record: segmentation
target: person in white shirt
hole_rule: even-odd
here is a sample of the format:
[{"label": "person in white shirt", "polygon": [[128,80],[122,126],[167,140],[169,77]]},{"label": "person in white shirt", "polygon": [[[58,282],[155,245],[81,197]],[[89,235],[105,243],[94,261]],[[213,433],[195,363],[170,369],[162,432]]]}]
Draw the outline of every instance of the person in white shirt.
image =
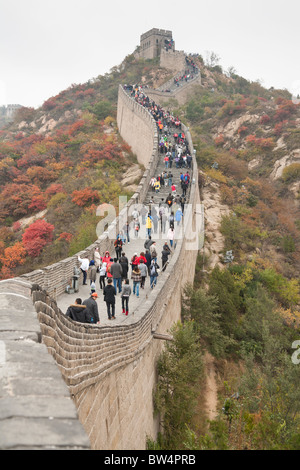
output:
[{"label": "person in white shirt", "polygon": [[87,258],[80,258],[78,255],[78,261],[81,263],[80,268],[83,274],[83,285],[87,285],[86,281],[87,277],[87,272],[89,268],[89,259]]}]

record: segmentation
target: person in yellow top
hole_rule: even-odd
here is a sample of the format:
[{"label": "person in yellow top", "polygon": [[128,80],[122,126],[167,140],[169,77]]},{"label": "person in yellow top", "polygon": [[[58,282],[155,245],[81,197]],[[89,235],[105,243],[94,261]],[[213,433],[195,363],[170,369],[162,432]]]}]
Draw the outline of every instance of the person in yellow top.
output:
[{"label": "person in yellow top", "polygon": [[159,192],[160,188],[160,182],[158,179],[154,184],[155,191],[156,193]]},{"label": "person in yellow top", "polygon": [[150,238],[151,235],[152,223],[152,219],[151,212],[149,212],[146,220],[146,227],[147,233]]}]

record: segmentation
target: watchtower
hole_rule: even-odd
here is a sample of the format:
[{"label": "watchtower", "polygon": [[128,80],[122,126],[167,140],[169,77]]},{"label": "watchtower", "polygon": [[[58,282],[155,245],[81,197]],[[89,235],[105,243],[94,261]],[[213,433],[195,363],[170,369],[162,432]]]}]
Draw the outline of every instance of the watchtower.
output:
[{"label": "watchtower", "polygon": [[141,35],[140,40],[140,45],[139,56],[148,59],[152,59],[161,55],[160,54],[162,49],[175,51],[175,44],[172,35],[171,31],[154,28]]}]

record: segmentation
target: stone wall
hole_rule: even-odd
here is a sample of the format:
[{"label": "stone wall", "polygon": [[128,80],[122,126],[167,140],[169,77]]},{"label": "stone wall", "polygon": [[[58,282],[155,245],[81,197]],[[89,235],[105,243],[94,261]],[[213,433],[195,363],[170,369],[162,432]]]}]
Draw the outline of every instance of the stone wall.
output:
[{"label": "stone wall", "polygon": [[[148,89],[147,94],[151,99],[162,106],[166,105],[171,99],[176,100],[179,106],[185,104],[190,97],[195,93],[195,88],[201,86],[202,86],[201,81],[201,77],[200,72],[193,79],[179,86],[175,91],[171,92],[167,92],[156,89]],[[168,89],[165,86],[164,89]]]},{"label": "stone wall", "polygon": [[160,60],[160,66],[168,69],[176,73],[176,72],[180,72],[184,70],[186,66],[185,55],[184,51],[177,51],[161,49]]},{"label": "stone wall", "polygon": [[147,109],[132,99],[125,91],[121,85],[119,88],[118,100],[117,121],[119,131],[122,137],[131,147],[133,153],[137,156],[139,163],[145,165],[143,166],[148,167],[155,148],[157,147],[157,132],[155,123]]},{"label": "stone wall", "polygon": [[0,282],[0,392],[0,449],[15,450],[22,449],[48,450],[46,449],[67,450],[90,449],[90,442],[78,418],[76,407],[70,396],[69,389],[65,383],[54,359],[48,352],[47,347],[43,344],[40,324],[31,298],[31,284],[20,280],[11,279]]},{"label": "stone wall", "polygon": [[[162,340],[155,338],[154,333],[166,334],[173,324],[180,319],[182,290],[187,281],[193,281],[197,254],[198,229],[195,220],[199,201],[197,165],[193,156],[192,184],[190,194],[190,205],[185,216],[185,237],[179,240],[167,270],[159,276],[157,285],[135,316],[135,322],[127,326],[108,326],[77,324],[68,319],[59,309],[55,301],[55,296],[61,292],[77,261],[77,255],[71,258],[13,280],[14,283],[26,283],[27,295],[30,288],[32,301],[39,321],[42,341],[57,365],[76,407],[79,419],[89,439],[92,449],[133,449],[145,449],[147,435],[156,438],[159,423],[153,414],[152,392],[156,382],[155,364],[164,344]],[[149,185],[149,181],[156,167],[158,155],[156,126],[151,116],[144,108],[129,97],[120,86],[118,106],[118,122],[120,134],[136,152],[139,161],[144,163],[147,168],[136,193],[123,210],[128,211],[135,202],[143,202]],[[101,251],[109,248],[112,241],[110,233],[116,229],[121,213],[98,241],[81,254],[89,255],[96,246],[101,246]],[[188,130],[185,129],[192,152],[193,148]],[[79,447],[86,445],[86,441],[78,439]],[[26,303],[24,314],[28,313],[29,308]],[[5,289],[9,283],[4,286],[3,281],[0,285]],[[21,373],[20,381],[25,380]],[[16,313],[12,307],[12,316]],[[26,323],[24,317],[20,323]],[[45,435],[44,442],[48,441]]]}]

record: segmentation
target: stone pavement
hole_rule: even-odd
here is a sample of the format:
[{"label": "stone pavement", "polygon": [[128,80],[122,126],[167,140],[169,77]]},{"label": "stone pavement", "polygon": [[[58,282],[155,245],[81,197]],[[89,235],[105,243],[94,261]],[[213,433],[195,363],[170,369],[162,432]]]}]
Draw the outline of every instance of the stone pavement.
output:
[{"label": "stone pavement", "polygon": [[[146,276],[145,289],[140,289],[139,298],[132,292],[129,300],[129,315],[127,316],[122,313],[121,299],[121,294],[117,293],[116,300],[115,320],[109,320],[107,316],[106,304],[103,299],[103,292],[100,288],[99,283],[99,274],[97,274],[96,285],[96,291],[98,295],[97,301],[100,320],[100,326],[105,326],[124,325],[132,323],[138,320],[139,318],[137,314],[139,308],[152,293],[150,286],[150,277]],[[89,285],[82,285],[82,280],[79,286],[79,292],[71,294],[66,293],[58,297],[57,304],[63,313],[66,313],[68,306],[76,301],[74,300],[79,297],[84,300],[90,296],[90,289]],[[135,252],[139,254],[143,251],[145,251],[144,246],[146,231],[145,225],[141,225],[140,234],[139,238],[131,238],[129,244],[127,243],[123,246],[123,250],[130,263],[130,261]],[[161,269],[161,253],[163,244],[167,241],[166,234],[157,233],[152,235],[152,239],[156,242],[158,258],[157,257],[157,262]],[[131,266],[129,268],[128,277],[130,280],[131,274]],[[133,283],[131,279],[130,282],[131,289],[133,292]],[[159,276],[163,275],[162,271]],[[110,254],[114,257],[114,253]]]},{"label": "stone pavement", "polygon": [[78,418],[76,407],[70,396],[69,390],[53,357],[48,352],[46,345],[42,342],[40,324],[31,297],[31,284],[17,278],[0,281],[0,300],[1,304],[0,317],[0,450],[44,450],[48,449],[59,450],[90,449],[90,442]]}]

